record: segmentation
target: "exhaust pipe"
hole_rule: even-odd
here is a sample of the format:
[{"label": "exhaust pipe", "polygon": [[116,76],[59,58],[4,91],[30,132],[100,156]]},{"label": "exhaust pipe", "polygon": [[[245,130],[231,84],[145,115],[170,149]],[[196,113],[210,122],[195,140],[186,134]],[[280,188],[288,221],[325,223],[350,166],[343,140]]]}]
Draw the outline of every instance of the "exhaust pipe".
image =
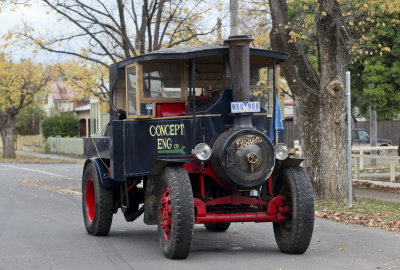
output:
[{"label": "exhaust pipe", "polygon": [[[231,36],[223,42],[229,46],[229,56],[231,76],[231,81],[233,98],[233,102],[250,101],[250,67],[249,46],[253,39],[246,35],[240,35],[236,36]],[[253,127],[251,119],[251,115],[241,114],[234,116],[234,128],[246,128]]]}]

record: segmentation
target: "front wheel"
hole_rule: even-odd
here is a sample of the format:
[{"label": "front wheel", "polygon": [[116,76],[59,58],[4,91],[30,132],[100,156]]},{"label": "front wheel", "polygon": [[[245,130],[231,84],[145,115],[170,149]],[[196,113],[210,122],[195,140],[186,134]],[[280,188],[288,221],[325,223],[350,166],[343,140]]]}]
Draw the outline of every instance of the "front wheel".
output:
[{"label": "front wheel", "polygon": [[88,233],[92,235],[101,236],[107,235],[110,231],[113,215],[113,190],[104,188],[101,187],[98,181],[96,171],[92,162],[85,167],[82,182],[82,204],[83,216],[85,227]]},{"label": "front wheel", "polygon": [[167,167],[162,171],[158,193],[158,229],[161,248],[165,256],[172,259],[181,259],[186,258],[189,254],[191,247],[192,236],[194,224],[194,208],[192,188],[189,176],[186,170],[181,167]]},{"label": "front wheel", "polygon": [[304,253],[307,249],[311,240],[314,226],[314,199],[311,181],[305,169],[298,166],[284,168],[279,175],[275,190],[276,195],[281,195],[286,197],[284,205],[289,207],[290,211],[285,217],[285,221],[273,223],[275,238],[279,248],[282,252],[292,254],[299,254]]}]

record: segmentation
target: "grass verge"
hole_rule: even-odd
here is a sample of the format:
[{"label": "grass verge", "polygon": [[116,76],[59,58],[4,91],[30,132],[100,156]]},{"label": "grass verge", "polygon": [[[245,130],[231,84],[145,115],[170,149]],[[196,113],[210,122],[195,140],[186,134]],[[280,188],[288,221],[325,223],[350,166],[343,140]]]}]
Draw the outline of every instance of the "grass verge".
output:
[{"label": "grass verge", "polygon": [[68,160],[56,159],[44,158],[36,157],[28,155],[17,153],[16,155],[16,159],[5,159],[2,157],[2,153],[0,153],[0,162],[6,162],[25,163],[81,163],[81,160],[77,159],[78,160]]},{"label": "grass verge", "polygon": [[315,201],[315,216],[328,219],[343,223],[357,224],[371,227],[375,227],[391,231],[400,232],[400,203],[382,201],[362,198],[358,198],[356,202],[353,203],[353,207],[349,208],[346,203],[323,201]]}]

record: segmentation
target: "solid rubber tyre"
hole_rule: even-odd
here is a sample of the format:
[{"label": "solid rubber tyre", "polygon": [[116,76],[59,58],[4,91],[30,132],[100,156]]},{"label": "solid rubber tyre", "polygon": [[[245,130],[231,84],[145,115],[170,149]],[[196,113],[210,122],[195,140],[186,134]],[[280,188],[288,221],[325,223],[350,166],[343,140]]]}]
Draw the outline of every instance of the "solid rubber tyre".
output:
[{"label": "solid rubber tyre", "polygon": [[191,248],[192,237],[194,225],[194,208],[192,188],[189,176],[186,170],[181,167],[171,167],[173,166],[164,168],[164,169],[161,175],[158,193],[158,214],[158,229],[161,249],[167,258],[176,259],[183,259],[188,256]]},{"label": "solid rubber tyre", "polygon": [[308,174],[304,168],[297,166],[287,167],[280,172],[275,190],[275,195],[282,195],[286,197],[284,204],[289,207],[290,211],[289,215],[285,215],[286,219],[284,222],[274,222],[273,225],[274,233],[277,244],[280,250],[285,253],[294,254],[300,254],[306,251],[310,243],[312,237],[314,226],[314,201],[313,190],[310,178]]},{"label": "solid rubber tyre", "polygon": [[83,174],[82,183],[82,208],[85,227],[89,234],[97,236],[104,236],[108,234],[111,227],[113,215],[113,190],[111,189],[102,188],[99,183],[94,165],[91,163],[87,165]]},{"label": "solid rubber tyre", "polygon": [[204,225],[207,230],[213,232],[225,232],[229,228],[231,223],[230,222],[226,222],[224,223],[205,223]]}]

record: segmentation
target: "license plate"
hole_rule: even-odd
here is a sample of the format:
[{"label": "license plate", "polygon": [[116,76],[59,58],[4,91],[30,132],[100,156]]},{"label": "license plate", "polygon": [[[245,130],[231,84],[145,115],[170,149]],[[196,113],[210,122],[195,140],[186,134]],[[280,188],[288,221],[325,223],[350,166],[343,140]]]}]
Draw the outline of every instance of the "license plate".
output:
[{"label": "license plate", "polygon": [[231,113],[245,113],[260,112],[260,106],[259,102],[231,102]]}]

